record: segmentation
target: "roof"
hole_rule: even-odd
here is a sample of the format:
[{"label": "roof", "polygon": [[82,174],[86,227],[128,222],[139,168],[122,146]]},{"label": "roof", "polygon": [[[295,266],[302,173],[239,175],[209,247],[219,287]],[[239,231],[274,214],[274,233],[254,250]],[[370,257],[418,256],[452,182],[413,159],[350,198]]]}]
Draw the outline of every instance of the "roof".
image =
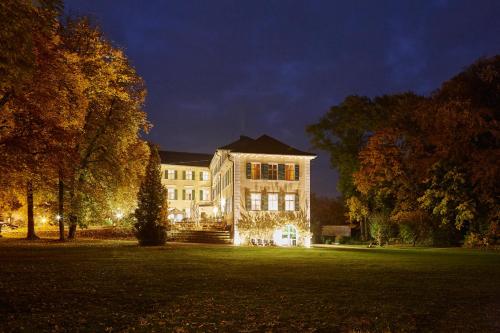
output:
[{"label": "roof", "polygon": [[246,136],[242,136],[237,140],[218,149],[229,150],[232,152],[264,154],[281,155],[310,156],[317,156],[311,153],[302,151],[292,147],[278,140],[267,135],[263,135],[255,139]]},{"label": "roof", "polygon": [[212,154],[196,153],[187,152],[165,151],[159,151],[160,158],[162,164],[183,165],[188,166],[209,167],[211,160],[213,156]]}]

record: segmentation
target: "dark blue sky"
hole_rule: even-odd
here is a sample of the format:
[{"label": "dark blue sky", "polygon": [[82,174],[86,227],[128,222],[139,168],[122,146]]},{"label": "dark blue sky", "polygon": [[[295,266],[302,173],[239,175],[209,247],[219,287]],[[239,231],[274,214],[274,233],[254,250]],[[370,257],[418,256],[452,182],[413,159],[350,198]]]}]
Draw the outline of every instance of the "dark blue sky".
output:
[{"label": "dark blue sky", "polygon": [[[67,13],[90,15],[100,24],[108,38],[124,49],[141,76],[145,79],[148,90],[146,109],[154,126],[148,138],[160,144],[163,149],[211,153],[216,148],[237,139],[240,133],[256,137],[266,133],[300,149],[311,150],[304,128],[318,119],[331,106],[351,94],[372,96],[410,90],[423,94],[430,93],[446,80],[480,57],[500,53],[500,0],[375,1],[299,1],[283,0],[279,1],[157,0],[71,0],[66,2]],[[312,191],[326,195],[336,195],[336,173],[330,169],[328,155],[320,153],[312,167]]]}]

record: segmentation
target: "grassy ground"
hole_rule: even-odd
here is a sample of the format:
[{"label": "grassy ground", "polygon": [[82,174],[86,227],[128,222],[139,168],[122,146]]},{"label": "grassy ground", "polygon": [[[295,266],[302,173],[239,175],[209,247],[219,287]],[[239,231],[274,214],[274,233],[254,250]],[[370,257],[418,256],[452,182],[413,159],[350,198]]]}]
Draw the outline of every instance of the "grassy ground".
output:
[{"label": "grassy ground", "polygon": [[182,332],[201,331],[319,331],[323,332],[348,331],[368,332],[377,331],[447,331],[492,332],[500,330],[500,253],[458,249],[393,249],[339,248],[295,249],[189,245],[172,244],[164,247],[138,248],[133,241],[81,241],[61,244],[53,241],[30,242],[17,240],[0,239],[0,331],[175,331]]}]

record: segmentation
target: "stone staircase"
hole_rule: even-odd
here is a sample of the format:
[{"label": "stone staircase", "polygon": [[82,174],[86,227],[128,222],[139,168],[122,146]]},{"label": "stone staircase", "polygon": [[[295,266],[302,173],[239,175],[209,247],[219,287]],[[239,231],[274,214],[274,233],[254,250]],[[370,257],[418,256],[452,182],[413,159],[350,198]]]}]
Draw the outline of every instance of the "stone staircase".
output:
[{"label": "stone staircase", "polygon": [[232,240],[229,231],[217,230],[172,230],[167,233],[167,237],[168,241],[180,242],[195,243],[201,243],[224,244],[232,244]]}]

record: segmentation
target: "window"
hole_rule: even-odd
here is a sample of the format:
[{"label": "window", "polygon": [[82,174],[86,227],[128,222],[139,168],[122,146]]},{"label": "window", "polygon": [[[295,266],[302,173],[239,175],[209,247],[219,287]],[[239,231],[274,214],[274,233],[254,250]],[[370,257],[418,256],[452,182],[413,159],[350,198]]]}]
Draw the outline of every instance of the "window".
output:
[{"label": "window", "polygon": [[192,189],[185,189],[185,196],[184,200],[194,200],[194,190]]},{"label": "window", "polygon": [[296,246],[297,244],[297,230],[294,226],[290,225],[286,225],[283,231],[282,236],[282,244],[285,245],[292,246]]},{"label": "window", "polygon": [[261,193],[251,193],[251,210],[261,210]]},{"label": "window", "polygon": [[176,179],[175,178],[175,170],[169,170],[171,169],[167,170],[167,179],[172,180]]},{"label": "window", "polygon": [[193,180],[193,171],[190,170],[185,172],[186,178],[184,179],[189,180]]},{"label": "window", "polygon": [[295,194],[286,194],[285,197],[285,210],[288,211],[294,211],[295,209]]},{"label": "window", "polygon": [[202,174],[202,180],[206,181],[209,180],[209,172],[207,171],[203,171]]},{"label": "window", "polygon": [[269,164],[268,169],[268,179],[273,180],[277,180],[278,178],[278,164]]},{"label": "window", "polygon": [[268,210],[271,211],[277,211],[278,209],[278,193],[269,193],[268,196]]},{"label": "window", "polygon": [[261,177],[261,164],[259,163],[251,163],[251,179],[260,179]]},{"label": "window", "polygon": [[204,201],[208,201],[209,199],[209,190],[205,189],[204,189],[200,190],[201,197],[199,198]]},{"label": "window", "polygon": [[285,180],[289,180],[290,181],[295,180],[295,165],[293,164],[286,164],[285,167]]},{"label": "window", "polygon": [[167,190],[168,196],[168,200],[175,200],[175,189],[173,188],[168,188]]}]

